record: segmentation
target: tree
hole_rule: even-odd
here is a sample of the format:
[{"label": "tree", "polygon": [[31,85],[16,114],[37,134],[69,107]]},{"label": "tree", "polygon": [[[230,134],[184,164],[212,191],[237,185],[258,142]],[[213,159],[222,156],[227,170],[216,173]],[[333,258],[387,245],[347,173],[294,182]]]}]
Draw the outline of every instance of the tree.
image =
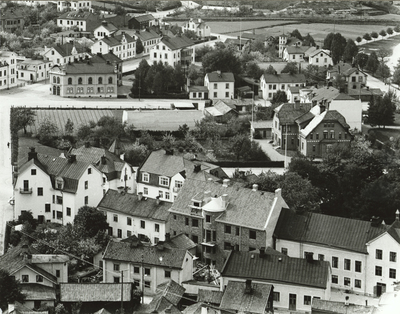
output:
[{"label": "tree", "polygon": [[290,35],[292,37],[294,37],[300,40],[303,40],[303,38],[299,31],[297,30],[299,29],[296,29],[292,31]]},{"label": "tree", "polygon": [[74,129],[74,123],[69,119],[71,118],[68,118],[66,123],[65,126],[65,133],[68,134],[72,134]]},{"label": "tree", "polygon": [[277,73],[277,72],[272,65],[268,65],[270,66],[264,71],[265,74],[269,74],[276,75]]},{"label": "tree", "polygon": [[142,42],[139,37],[136,42],[136,54],[140,54],[144,51],[144,47]]},{"label": "tree", "polygon": [[153,136],[150,135],[148,131],[145,130],[140,132],[139,144],[143,144],[143,145],[147,146],[148,150],[152,150],[155,149],[156,143],[153,137]]},{"label": "tree", "polygon": [[262,74],[263,74],[263,70],[261,70],[257,62],[253,61],[251,62],[249,62],[246,67],[246,76],[251,77],[254,79],[255,79],[259,80]]},{"label": "tree", "polygon": [[192,63],[189,67],[188,72],[188,77],[191,81],[192,82],[193,82],[198,78],[199,74],[195,65],[193,64]]},{"label": "tree", "polygon": [[345,38],[339,33],[336,33],[333,37],[330,49],[331,53],[332,60],[334,64],[337,64],[340,60],[341,59],[345,48],[347,44],[347,42]]},{"label": "tree", "polygon": [[371,36],[373,39],[377,39],[379,35],[378,34],[377,32],[373,32],[372,31]]},{"label": "tree", "polygon": [[335,75],[333,82],[333,86],[339,90],[343,92],[345,89],[346,85],[346,81],[343,75],[338,73],[338,74]]},{"label": "tree", "polygon": [[368,60],[368,55],[360,52],[355,57],[354,61],[355,65],[359,67],[362,71],[367,64]]},{"label": "tree", "polygon": [[114,14],[119,15],[123,15],[127,12],[126,11],[121,5],[116,5],[114,9]]},{"label": "tree", "polygon": [[304,72],[303,72],[306,77],[306,78],[310,85],[321,82],[325,82],[326,75],[327,69],[326,67],[314,65],[308,65]]},{"label": "tree", "polygon": [[171,133],[168,133],[164,134],[162,139],[163,143],[163,148],[167,151],[171,150],[175,147],[176,139]]},{"label": "tree", "polygon": [[393,33],[393,29],[389,27],[390,28],[387,28],[386,32],[388,33],[386,34],[392,35]]},{"label": "tree", "polygon": [[239,134],[229,139],[229,145],[230,151],[235,157],[237,161],[241,159],[246,161],[255,160],[269,160],[268,156],[263,151],[258,143],[250,140],[247,134]]},{"label": "tree", "polygon": [[314,38],[308,33],[304,38],[303,42],[303,46],[316,46],[316,44]]},{"label": "tree", "polygon": [[49,146],[53,146],[54,144],[55,137],[57,136],[59,132],[59,128],[57,126],[49,117],[45,117],[41,123],[40,123],[37,136],[41,144]]},{"label": "tree", "polygon": [[391,50],[383,48],[381,49],[379,49],[376,54],[377,54],[378,59],[380,63],[385,63],[386,61],[385,59],[391,55],[392,54]]},{"label": "tree", "polygon": [[192,39],[193,40],[197,40],[198,38],[198,37],[195,31],[191,30],[184,30],[186,31],[182,34],[188,38]]},{"label": "tree", "polygon": [[390,77],[391,73],[390,74],[390,69],[386,64],[382,63],[380,63],[377,69],[376,74],[377,77],[381,77],[386,84],[386,79]]},{"label": "tree", "polygon": [[281,90],[278,90],[273,96],[272,101],[271,99],[271,104],[275,105],[276,104],[287,103],[288,101],[287,95],[285,91]]},{"label": "tree", "polygon": [[287,62],[285,66],[282,70],[281,73],[288,73],[292,75],[299,73],[299,68],[296,62]]},{"label": "tree", "polygon": [[343,58],[344,62],[351,63],[353,62],[353,58],[357,55],[358,51],[358,48],[352,39],[348,39],[343,53]]},{"label": "tree", "polygon": [[373,97],[369,104],[368,115],[368,120],[370,124],[378,125],[378,127],[392,124],[394,121],[394,115],[396,108],[395,104],[394,104],[391,96],[388,92],[383,96],[377,96]]},{"label": "tree", "polygon": [[107,116],[103,116],[98,120],[97,124],[97,128],[94,130],[93,137],[96,142],[95,144],[103,147],[108,148],[112,141],[118,138],[118,139],[125,135],[125,131],[126,123],[127,122],[123,123],[115,117]]},{"label": "tree", "polygon": [[138,95],[139,94],[139,90],[142,92],[147,84],[145,84],[145,79],[150,68],[150,67],[146,60],[142,59],[140,62],[138,67],[135,72],[135,78],[131,91],[134,95]]},{"label": "tree", "polygon": [[385,37],[387,34],[385,30],[381,30],[379,34],[380,35],[383,37]]},{"label": "tree", "polygon": [[359,44],[362,40],[362,39],[359,35],[356,39],[356,40]]},{"label": "tree", "polygon": [[173,84],[176,89],[182,90],[184,85],[186,84],[186,80],[183,69],[182,68],[180,64],[176,65],[173,71],[173,81],[172,79]]},{"label": "tree", "polygon": [[74,228],[81,238],[91,238],[96,236],[99,232],[103,232],[107,230],[109,225],[106,217],[102,212],[97,210],[98,209],[94,207],[84,206],[79,208],[78,212],[74,219]]},{"label": "tree", "polygon": [[400,59],[399,59],[396,66],[395,65],[395,69],[393,75],[393,83],[398,84],[400,84]]},{"label": "tree", "polygon": [[207,54],[203,56],[202,60],[202,64],[204,69],[207,73],[218,70],[224,72],[231,72],[235,74],[241,73],[241,66],[239,58],[234,54],[234,52],[226,48],[224,49],[220,49],[208,52]]},{"label": "tree", "polygon": [[10,275],[6,270],[0,270],[0,296],[1,294],[0,303],[0,307],[4,312],[8,308],[8,304],[12,304],[16,301],[23,303],[25,296],[21,293],[22,289],[20,283],[16,281],[15,277]]},{"label": "tree", "polygon": [[376,53],[374,51],[372,52],[371,52],[368,58],[367,64],[366,67],[373,75],[377,70],[379,65],[379,61]]},{"label": "tree", "polygon": [[369,33],[365,33],[363,36],[364,39],[368,41],[372,39]]},{"label": "tree", "polygon": [[17,107],[12,107],[10,113],[10,124],[11,132],[17,132],[23,128],[26,135],[27,131],[27,126],[32,125],[35,121],[36,113],[33,109],[29,108]]},{"label": "tree", "polygon": [[323,49],[327,49],[330,50],[332,45],[332,41],[335,34],[334,33],[330,33],[325,37],[323,45]]}]

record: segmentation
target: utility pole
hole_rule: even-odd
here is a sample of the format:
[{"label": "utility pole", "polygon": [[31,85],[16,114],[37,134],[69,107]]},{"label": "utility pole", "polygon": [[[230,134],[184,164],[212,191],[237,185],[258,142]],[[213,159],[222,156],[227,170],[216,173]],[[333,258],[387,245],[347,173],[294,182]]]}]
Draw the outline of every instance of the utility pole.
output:
[{"label": "utility pole", "polygon": [[285,140],[285,157],[284,164],[284,168],[287,169],[287,122],[285,128],[286,133]]},{"label": "utility pole", "polygon": [[141,259],[141,279],[142,283],[141,281],[142,291],[142,304],[144,304],[144,286],[145,288],[144,281],[144,273],[143,260],[144,256],[142,252]]},{"label": "utility pole", "polygon": [[124,311],[123,306],[123,270],[119,271],[121,272],[121,305],[120,314],[123,314]]},{"label": "utility pole", "polygon": [[141,87],[141,83],[140,72],[139,75],[139,102],[140,100],[140,95]]}]

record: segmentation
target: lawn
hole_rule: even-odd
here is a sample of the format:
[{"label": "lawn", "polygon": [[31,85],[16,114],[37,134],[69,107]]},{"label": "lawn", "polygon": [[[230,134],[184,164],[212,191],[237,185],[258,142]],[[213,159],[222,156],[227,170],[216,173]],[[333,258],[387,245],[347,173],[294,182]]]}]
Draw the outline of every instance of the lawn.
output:
[{"label": "lawn", "polygon": [[377,52],[375,51],[382,49],[386,49],[392,51],[393,47],[397,46],[400,42],[400,35],[397,35],[384,40],[370,42],[359,47],[360,50],[363,50],[363,52],[368,54],[373,51]]},{"label": "lawn", "polygon": [[396,138],[400,136],[400,130],[388,129],[379,128],[369,129],[369,134],[372,130],[375,133],[376,139],[384,143],[390,140],[391,136],[392,138]]}]

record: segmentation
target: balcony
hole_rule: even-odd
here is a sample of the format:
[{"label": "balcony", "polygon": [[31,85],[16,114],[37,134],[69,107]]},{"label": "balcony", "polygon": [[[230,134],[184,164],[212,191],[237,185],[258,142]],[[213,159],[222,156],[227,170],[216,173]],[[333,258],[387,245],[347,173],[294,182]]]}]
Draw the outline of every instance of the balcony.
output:
[{"label": "balcony", "polygon": [[20,188],[20,194],[32,194],[32,188]]}]

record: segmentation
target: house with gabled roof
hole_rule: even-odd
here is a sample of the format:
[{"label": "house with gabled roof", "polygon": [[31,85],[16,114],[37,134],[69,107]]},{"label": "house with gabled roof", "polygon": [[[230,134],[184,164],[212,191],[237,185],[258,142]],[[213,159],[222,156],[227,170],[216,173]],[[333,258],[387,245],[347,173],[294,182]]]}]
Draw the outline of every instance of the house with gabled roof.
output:
[{"label": "house with gabled roof", "polygon": [[91,52],[94,54],[100,53],[105,54],[111,52],[122,60],[129,59],[135,57],[136,53],[136,37],[128,34],[122,31],[120,35],[104,36],[94,43],[91,48]]},{"label": "house with gabled roof", "polygon": [[156,20],[152,14],[143,14],[145,15],[141,15],[133,17],[128,21],[128,28],[131,29],[139,29],[139,30],[148,28],[152,26],[156,26],[158,25],[158,21]]},{"label": "house with gabled roof", "polygon": [[327,80],[331,80],[335,78],[337,74],[344,74],[342,73],[352,68],[352,66],[351,64],[341,61],[327,70]]},{"label": "house with gabled roof", "polygon": [[94,28],[98,26],[99,21],[99,17],[95,14],[88,11],[78,10],[76,11],[72,11],[66,12],[61,15],[57,18],[57,26],[61,27],[64,30],[72,29],[75,28],[81,31],[86,31],[93,32]]},{"label": "house with gabled roof", "polygon": [[142,194],[143,196],[168,202],[173,202],[184,184],[185,180],[189,178],[195,179],[200,181],[204,181],[208,180],[217,181],[228,177],[224,171],[219,167],[207,162],[196,160],[190,160],[178,155],[174,154],[173,150],[162,150],[153,151],[144,162],[137,172],[137,192]]},{"label": "house with gabled roof", "polygon": [[49,72],[52,65],[51,61],[47,60],[32,60],[28,59],[17,64],[17,74],[18,80],[22,81],[35,82],[46,81],[49,77]]},{"label": "house with gabled roof", "polygon": [[263,99],[267,100],[271,100],[276,92],[279,90],[287,92],[289,87],[293,86],[298,87],[304,87],[306,83],[306,78],[304,74],[295,74],[284,73],[280,74],[263,74],[260,79],[259,94]]},{"label": "house with gabled roof", "polygon": [[24,211],[31,211],[34,218],[38,219],[39,223],[50,222],[54,222],[62,224],[73,223],[74,218],[77,213],[79,208],[83,206],[96,206],[99,202],[102,196],[103,175],[95,166],[90,163],[77,160],[75,155],[71,155],[67,158],[50,156],[37,153],[33,147],[31,151],[19,161],[17,177],[14,184],[15,205],[14,208],[16,218]]},{"label": "house with gabled roof", "polygon": [[[308,63],[311,65],[323,66],[324,67],[332,66],[333,64],[332,58],[329,50],[316,48],[317,47],[312,47],[306,51],[305,54],[305,58],[308,59]],[[313,48],[315,49],[310,49]]]},{"label": "house with gabled roof", "polygon": [[52,47],[45,47],[45,50],[43,54],[44,60],[48,60],[51,61],[52,65],[61,65],[66,64],[70,62],[76,62],[74,61],[85,59],[89,54],[84,47],[80,46],[79,44],[74,42],[74,43],[57,44]]},{"label": "house with gabled roof", "polygon": [[258,191],[257,184],[252,189],[244,188],[239,183],[232,184],[228,179],[224,179],[222,184],[210,181],[200,181],[187,178],[174,203],[169,210],[171,214],[169,219],[171,234],[186,233],[198,246],[202,261],[208,264],[214,264],[219,271],[222,267],[225,259],[231,250],[245,251],[254,250],[261,247],[272,246],[272,235],[282,207],[287,207],[279,189],[274,193]]},{"label": "house with gabled roof", "polygon": [[234,99],[234,87],[235,79],[233,73],[229,72],[214,71],[205,75],[204,82],[204,86],[208,87],[209,95],[209,99]]},{"label": "house with gabled roof", "polygon": [[173,280],[171,279],[158,285],[156,290],[156,294],[150,303],[148,307],[148,313],[161,313],[167,309],[171,311],[170,313],[181,313],[179,310],[180,306],[180,302],[184,294],[186,289]]},{"label": "house with gabled roof", "polygon": [[182,32],[189,31],[193,31],[199,38],[203,38],[210,37],[211,35],[211,30],[209,26],[200,18],[196,19],[191,18],[190,20],[182,25]]},{"label": "house with gabled roof", "polygon": [[144,30],[136,30],[135,35],[142,42],[143,48],[143,55],[149,55],[152,48],[161,41],[162,37],[161,33],[157,31],[155,27],[151,27]]},{"label": "house with gabled roof", "polygon": [[0,17],[0,31],[8,32],[12,33],[16,31],[17,30],[23,30],[25,21],[25,17],[23,15],[21,11],[14,8],[7,9],[7,8],[1,10]]},{"label": "house with gabled roof", "polygon": [[230,282],[250,283],[250,286],[257,284],[262,284],[273,285],[273,307],[281,310],[298,311],[311,311],[311,306],[312,298],[330,299],[331,291],[330,281],[331,279],[331,271],[329,263],[325,261],[316,260],[311,257],[307,259],[271,254],[261,249],[260,253],[240,251],[231,251],[227,257],[221,272],[221,291],[229,286]]},{"label": "house with gabled roof", "polygon": [[305,57],[306,51],[311,48],[308,46],[299,46],[295,45],[293,46],[287,46],[283,51],[283,55],[282,57],[284,61],[292,62],[296,62],[296,63],[305,61]]},{"label": "house with gabled roof", "polygon": [[117,33],[118,29],[113,23],[108,22],[105,20],[103,20],[100,25],[93,30],[94,37],[98,40],[107,36],[107,37],[112,36],[116,31]]},{"label": "house with gabled roof", "polygon": [[111,51],[110,53],[102,54],[103,53],[98,53],[94,55],[90,58],[90,62],[94,64],[99,63],[103,63],[110,64],[114,65],[117,69],[117,85],[120,86],[122,85],[122,65],[123,61]]},{"label": "house with gabled roof", "polygon": [[204,113],[206,117],[209,116],[214,117],[215,121],[219,123],[223,121],[223,120],[233,116],[237,116],[239,114],[237,113],[235,105],[228,103],[224,102],[224,100],[218,99],[213,105],[204,109]]},{"label": "house with gabled roof", "polygon": [[193,266],[193,255],[186,250],[178,249],[172,249],[165,247],[163,243],[159,243],[155,246],[135,246],[130,243],[109,241],[103,256],[103,280],[108,283],[113,282],[120,282],[121,275],[120,270],[124,270],[124,281],[136,283],[139,288],[146,295],[154,295],[158,292],[157,288],[159,284],[172,280],[181,285],[183,281],[192,280]]},{"label": "house with gabled roof", "polygon": [[358,68],[353,67],[351,68],[346,70],[342,72],[347,84],[347,91],[352,90],[359,90],[366,86],[367,82],[367,79],[368,75],[364,72],[358,69]]},{"label": "house with gabled roof", "polygon": [[154,46],[150,49],[150,64],[161,62],[165,65],[169,65],[173,67],[179,64],[186,67],[193,63],[195,57],[193,48],[194,42],[189,38],[184,35],[180,35],[175,37],[164,36],[159,43]]}]

